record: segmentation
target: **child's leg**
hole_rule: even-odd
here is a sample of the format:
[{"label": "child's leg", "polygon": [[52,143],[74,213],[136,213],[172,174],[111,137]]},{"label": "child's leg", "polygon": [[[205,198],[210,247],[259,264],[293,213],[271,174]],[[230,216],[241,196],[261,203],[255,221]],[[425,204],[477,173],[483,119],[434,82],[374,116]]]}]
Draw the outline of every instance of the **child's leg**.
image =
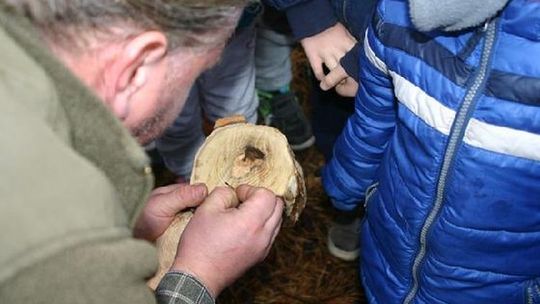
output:
[{"label": "child's leg", "polygon": [[278,128],[281,132],[285,134],[293,150],[302,150],[312,146],[315,140],[312,133],[310,124],[298,102],[294,93],[290,89],[290,84],[292,80],[292,75],[291,52],[293,41],[291,36],[280,32],[263,23],[259,27],[257,32],[256,55],[255,61],[257,70],[256,85],[259,94],[260,102],[259,112],[265,124]]},{"label": "child's leg", "polygon": [[234,36],[223,53],[220,61],[215,67],[204,73],[201,79],[201,84],[204,89],[201,96],[202,100],[201,104],[206,118],[213,123],[218,119],[236,114],[240,114],[245,116],[247,121],[253,123],[257,122],[257,110],[259,103],[255,88],[255,26],[252,24],[236,31]]}]

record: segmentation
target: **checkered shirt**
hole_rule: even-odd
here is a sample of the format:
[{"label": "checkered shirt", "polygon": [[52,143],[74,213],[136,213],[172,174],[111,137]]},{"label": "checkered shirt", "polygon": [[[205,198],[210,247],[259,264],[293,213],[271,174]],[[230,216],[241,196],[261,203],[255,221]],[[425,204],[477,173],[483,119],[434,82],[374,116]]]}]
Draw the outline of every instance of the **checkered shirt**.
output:
[{"label": "checkered shirt", "polygon": [[214,304],[215,302],[206,287],[194,277],[188,274],[179,272],[168,272],[161,281],[156,290],[155,294],[158,304]]}]

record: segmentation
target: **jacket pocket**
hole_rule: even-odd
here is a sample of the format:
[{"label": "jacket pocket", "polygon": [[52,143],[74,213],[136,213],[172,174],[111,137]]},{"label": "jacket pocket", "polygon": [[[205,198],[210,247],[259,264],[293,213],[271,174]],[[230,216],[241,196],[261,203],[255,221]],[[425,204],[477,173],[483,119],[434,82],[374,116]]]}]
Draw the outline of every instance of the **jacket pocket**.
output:
[{"label": "jacket pocket", "polygon": [[526,284],[525,291],[525,304],[540,304],[540,279],[534,279]]}]

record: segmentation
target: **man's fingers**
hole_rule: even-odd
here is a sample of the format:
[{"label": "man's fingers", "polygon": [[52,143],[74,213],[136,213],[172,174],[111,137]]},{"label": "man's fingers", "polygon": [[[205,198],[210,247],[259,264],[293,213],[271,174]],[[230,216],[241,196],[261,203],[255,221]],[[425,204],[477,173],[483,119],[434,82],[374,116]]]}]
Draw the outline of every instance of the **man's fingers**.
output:
[{"label": "man's fingers", "polygon": [[240,185],[236,190],[238,198],[243,204],[238,208],[243,212],[248,212],[254,219],[258,221],[265,222],[269,219],[274,212],[277,206],[275,194],[268,190],[263,188],[248,186],[250,185]]},{"label": "man's fingers", "polygon": [[320,88],[325,91],[330,89],[334,87],[349,76],[347,74],[341,65],[338,65],[338,66],[325,76],[322,80],[320,84]]},{"label": "man's fingers", "polygon": [[266,247],[265,252],[265,258],[270,251],[275,240],[280,230],[283,219],[282,212],[283,214],[284,203],[280,198],[276,198],[276,207],[273,213],[266,223],[264,228],[270,230],[270,239]]},{"label": "man's fingers", "polygon": [[165,210],[164,212],[169,216],[173,216],[179,212],[187,208],[191,207],[195,207],[201,204],[205,198],[207,194],[207,190],[206,185],[202,184],[196,185],[178,184],[176,188],[172,190],[168,193],[163,194],[163,200],[158,201]]},{"label": "man's fingers", "polygon": [[169,193],[173,191],[179,186],[182,184],[172,184],[170,185],[169,185],[161,187],[154,189],[152,193],[155,194],[164,194]]},{"label": "man's fingers", "polygon": [[[236,188],[236,193],[239,200],[243,202],[246,201],[252,197],[256,195],[257,192],[262,192],[259,190],[263,190],[263,188],[251,186],[252,185],[242,184]],[[267,190],[265,190],[269,192],[271,191]]]},{"label": "man's fingers", "polygon": [[194,185],[182,184],[176,184],[165,187],[158,188],[153,191],[149,200],[138,220],[134,229],[134,235],[138,238],[142,238],[153,241],[163,233],[173,220],[175,215],[187,208],[197,206],[203,201],[207,194],[207,187],[203,184]]},{"label": "man's fingers", "polygon": [[217,187],[209,194],[201,208],[214,208],[218,210],[224,210],[237,207],[239,203],[236,193],[228,187],[222,187]]},{"label": "man's fingers", "polygon": [[267,245],[265,249],[265,254],[263,258],[262,257],[261,262],[267,257],[270,252],[276,238],[279,233],[281,226],[282,221],[283,221],[281,217],[280,218],[278,225],[277,225],[272,233],[272,236],[270,241]]},{"label": "man's fingers", "polygon": [[193,207],[198,205],[204,200],[208,193],[208,190],[205,184],[196,184],[192,185],[184,184],[180,184],[174,191],[170,192],[174,198],[178,202],[183,202],[186,207]]},{"label": "man's fingers", "polygon": [[203,184],[192,185],[184,184],[176,184],[156,189],[153,193],[156,197],[151,202],[157,212],[155,215],[167,217],[171,217],[186,208],[198,206],[203,201],[207,194],[207,187]]},{"label": "man's fingers", "polygon": [[[283,216],[284,203],[282,199],[278,197],[276,197],[276,205],[273,211],[273,212],[268,220],[265,225],[266,228],[271,230],[274,231],[274,234],[277,235],[276,228],[278,232],[279,231]],[[275,235],[272,239],[272,243],[275,237]]]}]

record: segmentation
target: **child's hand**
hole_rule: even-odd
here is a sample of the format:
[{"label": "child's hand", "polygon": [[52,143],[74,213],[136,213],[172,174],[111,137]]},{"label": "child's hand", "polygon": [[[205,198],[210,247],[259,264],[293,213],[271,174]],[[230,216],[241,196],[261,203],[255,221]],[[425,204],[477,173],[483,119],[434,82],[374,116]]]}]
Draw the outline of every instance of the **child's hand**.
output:
[{"label": "child's hand", "polygon": [[338,62],[338,65],[325,76],[320,83],[320,88],[325,91],[335,87],[337,93],[343,96],[348,97],[353,97],[356,95],[358,88],[358,84],[353,78],[348,75],[342,66]]},{"label": "child's hand", "polygon": [[323,70],[323,63],[330,71],[337,67],[341,58],[350,50],[354,47],[356,40],[341,23],[337,23],[337,24],[316,35],[305,38],[300,41],[316,77],[318,80],[322,80],[325,76]]}]

